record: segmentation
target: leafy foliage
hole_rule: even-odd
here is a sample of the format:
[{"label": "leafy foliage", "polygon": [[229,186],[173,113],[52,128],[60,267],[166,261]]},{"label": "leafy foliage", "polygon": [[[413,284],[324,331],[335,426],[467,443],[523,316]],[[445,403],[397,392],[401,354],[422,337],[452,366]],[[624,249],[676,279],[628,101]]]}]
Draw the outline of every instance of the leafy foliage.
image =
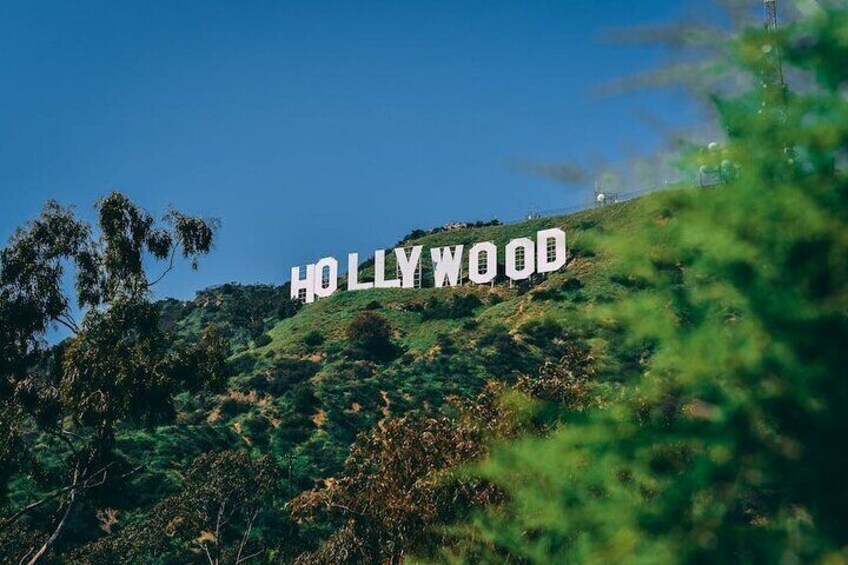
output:
[{"label": "leafy foliage", "polygon": [[352,320],[347,331],[347,335],[352,354],[361,358],[377,360],[389,360],[397,354],[397,347],[392,340],[392,327],[386,318],[378,313],[369,310],[361,313]]},{"label": "leafy foliage", "polygon": [[[152,216],[116,192],[97,202],[99,237],[94,239],[92,227],[76,219],[73,212],[49,201],[40,217],[16,232],[0,254],[0,326],[4,343],[0,360],[0,394],[2,419],[25,418],[27,428],[36,430],[41,436],[23,435],[23,425],[2,426],[2,449],[18,453],[10,459],[16,472],[29,472],[48,493],[9,512],[0,527],[18,533],[7,539],[9,554],[33,562],[53,551],[85,495],[102,487],[115,488],[140,468],[128,469],[128,462],[114,452],[115,428],[119,425],[153,425],[175,417],[174,396],[182,390],[197,392],[223,383],[226,345],[211,327],[193,347],[172,348],[159,325],[159,311],[150,302],[150,290],[171,268],[177,251],[196,265],[197,258],[211,249],[215,224],[174,211],[165,216],[163,226],[157,226]],[[79,327],[71,314],[71,298],[63,292],[63,272],[68,263],[75,265],[76,301],[86,314]],[[19,521],[58,503],[58,517],[49,534]],[[60,346],[49,350],[43,338],[50,324],[63,324],[73,335]],[[59,466],[33,444],[44,435],[61,446]],[[143,266],[146,257],[170,261],[163,274],[151,282]],[[21,546],[21,536],[30,541],[40,537],[40,546]],[[3,480],[11,480],[13,474],[4,472]]]},{"label": "leafy foliage", "polygon": [[472,533],[458,554],[468,558],[534,562],[843,562],[847,545],[845,451],[833,449],[845,435],[848,398],[843,380],[848,334],[848,182],[836,166],[848,148],[848,104],[839,88],[848,78],[845,65],[834,64],[848,56],[845,9],[825,8],[789,27],[778,39],[788,61],[814,75],[817,84],[788,95],[756,83],[763,72],[763,53],[775,48],[774,38],[761,30],[748,30],[733,42],[738,61],[754,76],[755,91],[715,99],[729,137],[725,150],[740,174],[730,185],[705,192],[676,191],[655,199],[636,237],[610,235],[606,243],[620,258],[621,274],[637,281],[627,299],[603,311],[604,323],[619,324],[629,344],[651,343],[642,376],[625,389],[627,393],[568,421],[550,437],[528,439],[496,452],[479,467],[480,476],[494,481],[509,494],[509,503],[470,522]]},{"label": "leafy foliage", "polygon": [[241,285],[233,283],[227,283],[199,292],[193,301],[163,300],[158,305],[162,312],[162,320],[165,328],[176,333],[178,337],[190,341],[202,332],[202,328],[214,323],[218,327],[221,335],[229,340],[234,349],[246,347],[251,340],[268,340],[262,336],[271,326],[271,320],[284,319],[295,314],[299,307],[299,302],[291,300],[288,295],[288,284],[278,287],[270,285]]},{"label": "leafy foliage", "polygon": [[426,301],[422,310],[422,317],[424,320],[435,319],[451,319],[467,317],[473,315],[475,309],[483,303],[476,294],[454,294],[445,300],[441,300],[433,296]]},{"label": "leafy foliage", "polygon": [[212,563],[239,563],[262,555],[267,561],[273,554],[273,549],[258,541],[254,530],[263,526],[262,522],[271,519],[274,512],[273,501],[279,493],[278,478],[280,470],[268,457],[255,459],[243,452],[225,451],[220,453],[202,455],[195,460],[186,475],[181,492],[167,498],[146,513],[146,518],[98,541],[75,553],[72,558],[75,562],[92,564],[114,562],[134,563],[173,562],[188,554],[201,552]]},{"label": "leafy foliage", "polygon": [[593,385],[590,359],[579,353],[585,350],[576,345],[573,356],[544,368],[538,377],[523,379],[511,388],[491,382],[474,399],[450,398],[451,414],[440,417],[403,416],[386,421],[369,433],[360,434],[352,446],[341,477],[326,480],[323,488],[303,493],[292,502],[294,519],[302,522],[324,517],[336,525],[336,530],[317,551],[302,555],[297,563],[394,563],[411,554],[436,556],[438,546],[451,541],[445,526],[472,509],[503,501],[503,492],[487,481],[458,471],[459,467],[477,460],[488,452],[489,439],[515,437],[528,433],[540,433],[550,427],[549,415],[539,407],[546,402],[558,404],[567,399],[572,408],[586,400]]}]

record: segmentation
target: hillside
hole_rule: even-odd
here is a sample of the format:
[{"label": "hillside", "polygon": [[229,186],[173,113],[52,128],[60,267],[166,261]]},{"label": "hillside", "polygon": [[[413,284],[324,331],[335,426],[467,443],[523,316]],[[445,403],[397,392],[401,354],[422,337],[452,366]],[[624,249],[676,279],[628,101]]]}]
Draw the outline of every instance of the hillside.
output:
[{"label": "hillside", "polygon": [[[501,245],[511,238],[534,234],[539,228],[562,227],[568,236],[569,263],[566,269],[512,289],[505,283],[482,287],[471,285],[453,288],[387,289],[337,293],[288,315],[285,287],[225,285],[200,292],[192,302],[162,301],[165,321],[184,339],[191,339],[208,323],[223,325],[234,344],[228,393],[214,398],[182,398],[182,426],[160,429],[143,440],[163,451],[162,460],[177,456],[186,463],[208,445],[208,438],[238,437],[238,442],[271,453],[285,463],[290,453],[294,458],[294,493],[338,472],[357,433],[368,430],[384,418],[412,413],[436,413],[452,394],[471,398],[490,380],[512,382],[521,374],[535,374],[544,363],[558,359],[567,340],[578,339],[589,345],[601,379],[619,381],[638,364],[640,352],[621,347],[613,330],[586,323],[587,313],[628,293],[628,280],[611,272],[607,255],[595,242],[605,231],[627,232],[652,204],[651,196],[635,201],[585,211],[572,215],[531,220],[515,224],[461,229],[433,234],[406,242],[431,247],[491,240]],[[379,313],[390,322],[398,352],[393,360],[373,362],[350,352],[346,332],[352,320],[364,310]],[[171,435],[198,437],[195,442],[180,440],[177,452]]]},{"label": "hillside", "polygon": [[[384,289],[344,292],[302,307],[288,298],[288,286],[225,284],[198,292],[193,301],[161,300],[156,306],[172,347],[195,344],[213,326],[229,346],[228,379],[220,392],[180,393],[176,398],[176,419],[165,425],[140,427],[119,423],[115,431],[115,454],[132,476],[105,508],[92,496],[71,523],[66,550],[84,563],[97,563],[133,548],[132,562],[144,562],[151,547],[169,543],[151,523],[211,481],[218,486],[213,497],[229,497],[235,484],[257,497],[257,540],[272,540],[280,546],[271,551],[285,561],[329,544],[338,522],[294,519],[291,500],[311,496],[346,474],[356,438],[390,429],[404,436],[406,417],[448,426],[464,402],[477,402],[495,382],[505,386],[534,381],[544,366],[558,367],[576,347],[594,380],[595,392],[614,388],[639,371],[645,351],[623,344],[617,326],[596,322],[597,309],[627,296],[634,282],[613,271],[611,257],[598,242],[608,233],[628,234],[653,212],[660,198],[650,197],[564,216],[531,220],[509,225],[482,225],[421,235],[402,244],[432,247],[492,241],[501,246],[514,237],[533,236],[540,229],[560,227],[567,233],[569,261],[565,269],[513,286],[502,280],[491,286],[466,285],[454,288]],[[35,497],[50,497],[48,477],[61,473],[67,453],[62,444],[43,437],[43,463],[37,474],[13,475],[8,493],[12,505],[23,506]],[[248,484],[269,464],[268,493]],[[191,551],[200,523],[187,529],[181,551]],[[419,455],[425,459],[411,469],[414,475],[429,468],[427,461],[435,452],[427,448]],[[468,446],[483,446],[482,429],[475,429]],[[363,280],[374,274],[367,261],[360,270]],[[162,527],[173,527],[175,518],[163,518]],[[11,548],[29,542],[8,538]],[[359,337],[376,329],[378,339]],[[214,473],[198,485],[196,475]],[[33,520],[49,519],[35,510]],[[96,537],[98,531],[121,534]],[[319,556],[315,562],[334,561]]]}]

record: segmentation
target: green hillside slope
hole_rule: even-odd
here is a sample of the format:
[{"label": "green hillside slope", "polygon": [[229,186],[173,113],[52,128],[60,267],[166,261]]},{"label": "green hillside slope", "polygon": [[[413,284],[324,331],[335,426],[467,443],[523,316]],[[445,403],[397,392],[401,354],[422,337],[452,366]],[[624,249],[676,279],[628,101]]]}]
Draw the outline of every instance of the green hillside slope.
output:
[{"label": "green hillside slope", "polygon": [[[262,499],[277,510],[260,514],[261,528],[271,529],[261,538],[279,540],[278,554],[285,560],[320,546],[336,526],[320,520],[296,525],[286,503],[345,473],[345,462],[357,437],[405,416],[433,418],[455,415],[458,399],[474,399],[491,383],[513,384],[524,376],[534,377],[547,363],[557,364],[575,343],[589,353],[600,387],[615,387],[637,372],[644,351],[623,346],[616,327],[588,320],[598,307],[628,295],[632,282],[612,271],[610,255],[597,243],[604,233],[632,231],[658,200],[650,197],[566,216],[437,232],[403,243],[428,248],[491,240],[502,248],[509,239],[534,235],[538,230],[557,226],[567,231],[569,262],[563,270],[513,287],[503,280],[492,286],[467,285],[451,288],[341,290],[329,298],[300,307],[288,298],[288,286],[226,284],[201,291],[192,301],[163,300],[158,303],[162,322],[175,342],[195,342],[213,325],[230,344],[229,378],[222,392],[178,395],[176,420],[167,425],[144,427],[118,425],[115,452],[128,465],[145,462],[133,471],[131,488],[126,488],[103,509],[95,497],[73,518],[67,551],[82,547],[82,562],[96,563],[106,555],[123,554],[126,547],[151,548],[142,538],[158,531],[143,525],[192,491],[194,465],[216,463],[203,454],[247,453],[271,461],[282,474],[273,483],[276,494]],[[50,494],[44,476],[61,472],[66,455],[63,446],[44,439],[43,464],[38,474],[18,474],[10,480],[9,501],[13,507]],[[220,472],[237,473],[238,455],[222,455],[228,462]],[[386,327],[383,343],[357,333]],[[110,531],[112,521],[121,535],[98,537],[97,531]],[[374,271],[366,261],[359,274],[366,280]],[[131,562],[145,562],[141,554],[129,558]],[[224,481],[222,493],[229,492],[231,483]],[[32,519],[50,519],[35,512]]]},{"label": "green hillside slope", "polygon": [[[372,427],[385,417],[437,411],[451,395],[473,396],[490,380],[511,382],[523,374],[535,374],[545,362],[557,360],[567,339],[579,339],[589,345],[602,379],[621,381],[638,364],[641,351],[631,351],[617,343],[614,329],[586,323],[587,313],[628,293],[628,280],[611,272],[606,252],[596,244],[597,236],[609,231],[627,232],[653,203],[651,196],[634,201],[585,211],[568,216],[537,219],[514,224],[451,230],[404,242],[432,247],[491,240],[501,247],[511,238],[534,235],[537,230],[557,226],[567,231],[569,262],[566,269],[513,288],[504,282],[491,287],[470,285],[452,288],[380,289],[352,292],[340,291],[331,297],[303,307],[296,314],[280,319],[288,287],[226,285],[199,293],[194,302],[162,302],[166,320],[187,340],[212,322],[224,326],[235,342],[231,365],[233,373],[227,394],[212,398],[183,398],[183,419],[194,429],[238,436],[240,442],[283,459],[292,453],[295,463],[293,492],[310,487],[318,480],[338,472],[356,434]],[[392,360],[373,362],[352,353],[346,333],[354,317],[365,311],[374,311],[389,321],[398,351]]]}]

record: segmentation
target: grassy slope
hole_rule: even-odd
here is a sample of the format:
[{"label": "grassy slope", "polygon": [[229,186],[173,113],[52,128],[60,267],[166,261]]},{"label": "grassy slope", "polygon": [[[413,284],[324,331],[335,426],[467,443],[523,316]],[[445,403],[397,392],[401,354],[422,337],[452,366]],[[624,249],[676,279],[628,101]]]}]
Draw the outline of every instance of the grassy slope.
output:
[{"label": "grassy slope", "polygon": [[[534,236],[536,231],[552,227],[561,227],[567,232],[567,245],[571,261],[568,268],[551,275],[534,287],[532,292],[521,295],[518,291],[499,286],[494,289],[472,285],[447,289],[377,289],[353,292],[340,291],[331,297],[308,306],[296,316],[279,322],[269,332],[273,342],[257,351],[262,354],[272,351],[287,354],[302,354],[301,344],[305,333],[316,330],[332,341],[342,341],[349,321],[370,302],[375,300],[385,307],[382,311],[399,330],[399,340],[413,351],[423,351],[432,346],[438,333],[454,332],[466,342],[474,337],[461,330],[460,324],[452,320],[421,321],[421,316],[414,312],[402,312],[393,308],[427,300],[430,296],[445,297],[451,294],[474,292],[484,298],[495,293],[504,300],[496,305],[484,307],[476,314],[482,331],[493,324],[505,324],[514,329],[531,318],[545,316],[568,323],[575,309],[582,310],[592,309],[596,303],[606,301],[611,293],[620,291],[610,280],[607,255],[597,249],[592,240],[605,231],[631,229],[631,220],[640,214],[639,209],[649,204],[650,198],[620,204],[612,207],[587,210],[570,216],[546,218],[508,225],[466,229],[434,234],[407,243],[407,245],[424,245],[425,253],[432,247],[470,244],[480,241],[494,241],[501,251],[510,239],[525,236]],[[561,300],[533,300],[537,290],[558,289],[567,279],[577,279],[582,285],[582,289],[558,294]],[[394,264],[389,256],[386,273],[394,272]]]},{"label": "grassy slope", "polygon": [[[534,235],[537,230],[555,226],[566,229],[570,259],[568,267],[523,290],[509,286],[374,290],[339,293],[308,306],[290,318],[279,320],[275,310],[285,289],[266,286],[225,285],[200,292],[195,300],[186,302],[171,300],[161,302],[165,323],[182,337],[192,339],[209,323],[226,324],[235,348],[231,361],[234,372],[226,392],[215,396],[180,396],[178,422],[149,430],[118,431],[118,449],[132,461],[145,461],[146,469],[135,478],[138,485],[122,510],[129,521],[143,515],[144,509],[179,487],[184,472],[193,459],[202,453],[241,446],[274,456],[283,465],[294,455],[294,494],[312,487],[316,480],[337,474],[357,433],[368,430],[385,418],[413,412],[438,412],[450,395],[472,396],[489,380],[508,380],[537,371],[542,362],[558,359],[556,341],[575,336],[589,343],[601,369],[601,378],[614,381],[633,373],[640,351],[626,351],[614,332],[593,316],[605,302],[630,292],[626,279],[614,276],[609,255],[600,247],[598,236],[610,230],[627,233],[656,205],[650,196],[635,201],[567,216],[534,220],[511,225],[474,228],[433,234],[409,243],[433,247],[492,240],[501,249],[510,238]],[[388,363],[371,363],[345,355],[345,331],[356,314],[373,307],[392,322],[402,354]],[[482,299],[471,315],[453,319],[426,319],[416,308],[432,297],[441,300],[470,292]],[[257,348],[251,338],[250,319],[259,304],[268,314],[264,324],[271,342]],[[534,341],[527,322],[550,320],[561,336]],[[12,486],[12,498],[25,500],[36,487],[28,477],[17,477]],[[303,338],[315,330],[325,337],[325,343],[309,348]]]},{"label": "grassy slope", "polygon": [[[507,285],[434,289],[380,289],[352,292],[340,291],[331,297],[306,306],[290,319],[267,318],[270,343],[258,348],[248,339],[241,340],[232,359],[235,374],[226,393],[214,398],[182,397],[180,421],[177,425],[129,434],[121,439],[122,448],[130,455],[144,453],[153,460],[151,480],[169,479],[200,452],[239,444],[277,456],[283,464],[288,453],[295,454],[296,490],[310,487],[316,479],[337,473],[356,434],[373,426],[384,417],[436,410],[448,395],[474,395],[488,379],[512,379],[518,374],[533,371],[556,352],[526,345],[522,327],[531,320],[550,320],[589,343],[601,367],[602,378],[617,379],[628,372],[626,364],[637,362],[638,352],[627,352],[616,340],[614,332],[589,318],[600,306],[629,288],[611,273],[610,258],[599,246],[598,237],[608,230],[627,231],[653,206],[654,199],[647,198],[561,217],[546,218],[509,225],[474,228],[433,234],[408,243],[434,247],[492,240],[502,249],[509,239],[534,235],[537,230],[556,226],[565,229],[570,260],[566,269],[550,275],[528,289],[510,289]],[[380,304],[377,311],[388,318],[405,353],[390,363],[370,363],[346,357],[345,332],[351,320],[375,301]],[[251,287],[237,287],[233,293],[223,296],[220,289],[205,290],[191,304],[169,303],[171,322],[184,333],[194,333],[211,320],[231,315],[227,309],[214,310],[209,304],[233,306],[251,296]],[[452,294],[478,294],[482,302],[468,318],[424,320],[421,313],[410,308],[433,297],[444,300]],[[491,332],[511,333],[523,353],[503,355],[482,343]],[[436,344],[446,336],[455,344],[458,352],[443,356]],[[306,347],[304,337],[315,330],[326,338],[319,347]],[[167,480],[156,484],[150,495],[172,488]],[[524,358],[507,367],[510,356]],[[268,287],[256,288],[267,297]]]},{"label": "grassy slope", "polygon": [[[354,434],[371,426],[385,416],[435,406],[449,394],[472,394],[488,379],[506,378],[510,368],[486,365],[487,355],[476,356],[476,343],[488,333],[502,327],[522,342],[521,327],[531,320],[552,320],[588,342],[601,366],[603,378],[616,379],[628,372],[626,364],[637,362],[638,352],[628,352],[615,342],[615,335],[590,319],[594,311],[615,296],[628,292],[626,282],[612,275],[609,257],[596,242],[606,230],[624,231],[635,229],[636,221],[654,201],[648,198],[562,217],[545,218],[510,225],[473,228],[434,234],[409,243],[431,247],[493,240],[501,250],[510,238],[534,235],[537,230],[557,226],[566,230],[571,261],[566,269],[542,279],[527,292],[501,285],[494,288],[471,285],[447,289],[377,289],[353,292],[339,291],[333,296],[304,307],[297,315],[275,323],[268,332],[271,342],[261,347],[249,347],[233,357],[238,367],[247,358],[246,369],[232,381],[241,394],[251,394],[251,375],[276,373],[279,362],[291,359],[310,359],[320,366],[311,380],[317,397],[315,412],[309,415],[315,426],[308,438],[296,447],[283,443],[276,446],[281,452],[293,449],[304,456],[304,474],[328,472],[338,467]],[[354,367],[339,354],[345,347],[345,332],[351,320],[375,301],[380,304],[378,311],[390,320],[406,355],[385,366]],[[432,296],[444,299],[453,294],[477,293],[482,301],[472,318],[424,320],[419,312],[408,309],[415,303],[422,304]],[[255,406],[229,421],[250,442],[246,421],[262,416],[279,430],[295,418],[290,396],[265,397],[260,394]],[[464,353],[448,359],[438,357],[438,336],[449,336]],[[303,340],[307,334],[316,331],[325,337],[325,343],[315,349],[305,346]],[[311,466],[324,456],[314,452],[316,443],[319,450],[332,450],[331,461]]]}]

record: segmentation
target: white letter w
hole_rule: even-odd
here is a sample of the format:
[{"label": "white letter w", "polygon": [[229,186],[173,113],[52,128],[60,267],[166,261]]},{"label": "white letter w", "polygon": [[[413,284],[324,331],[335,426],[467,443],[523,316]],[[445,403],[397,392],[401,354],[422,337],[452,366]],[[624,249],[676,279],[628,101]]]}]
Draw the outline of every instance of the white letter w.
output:
[{"label": "white letter w", "polygon": [[437,288],[445,286],[445,280],[446,278],[449,286],[457,286],[461,269],[461,265],[463,245],[454,246],[452,253],[450,247],[437,248],[431,249],[431,257],[434,269],[434,283]]}]

